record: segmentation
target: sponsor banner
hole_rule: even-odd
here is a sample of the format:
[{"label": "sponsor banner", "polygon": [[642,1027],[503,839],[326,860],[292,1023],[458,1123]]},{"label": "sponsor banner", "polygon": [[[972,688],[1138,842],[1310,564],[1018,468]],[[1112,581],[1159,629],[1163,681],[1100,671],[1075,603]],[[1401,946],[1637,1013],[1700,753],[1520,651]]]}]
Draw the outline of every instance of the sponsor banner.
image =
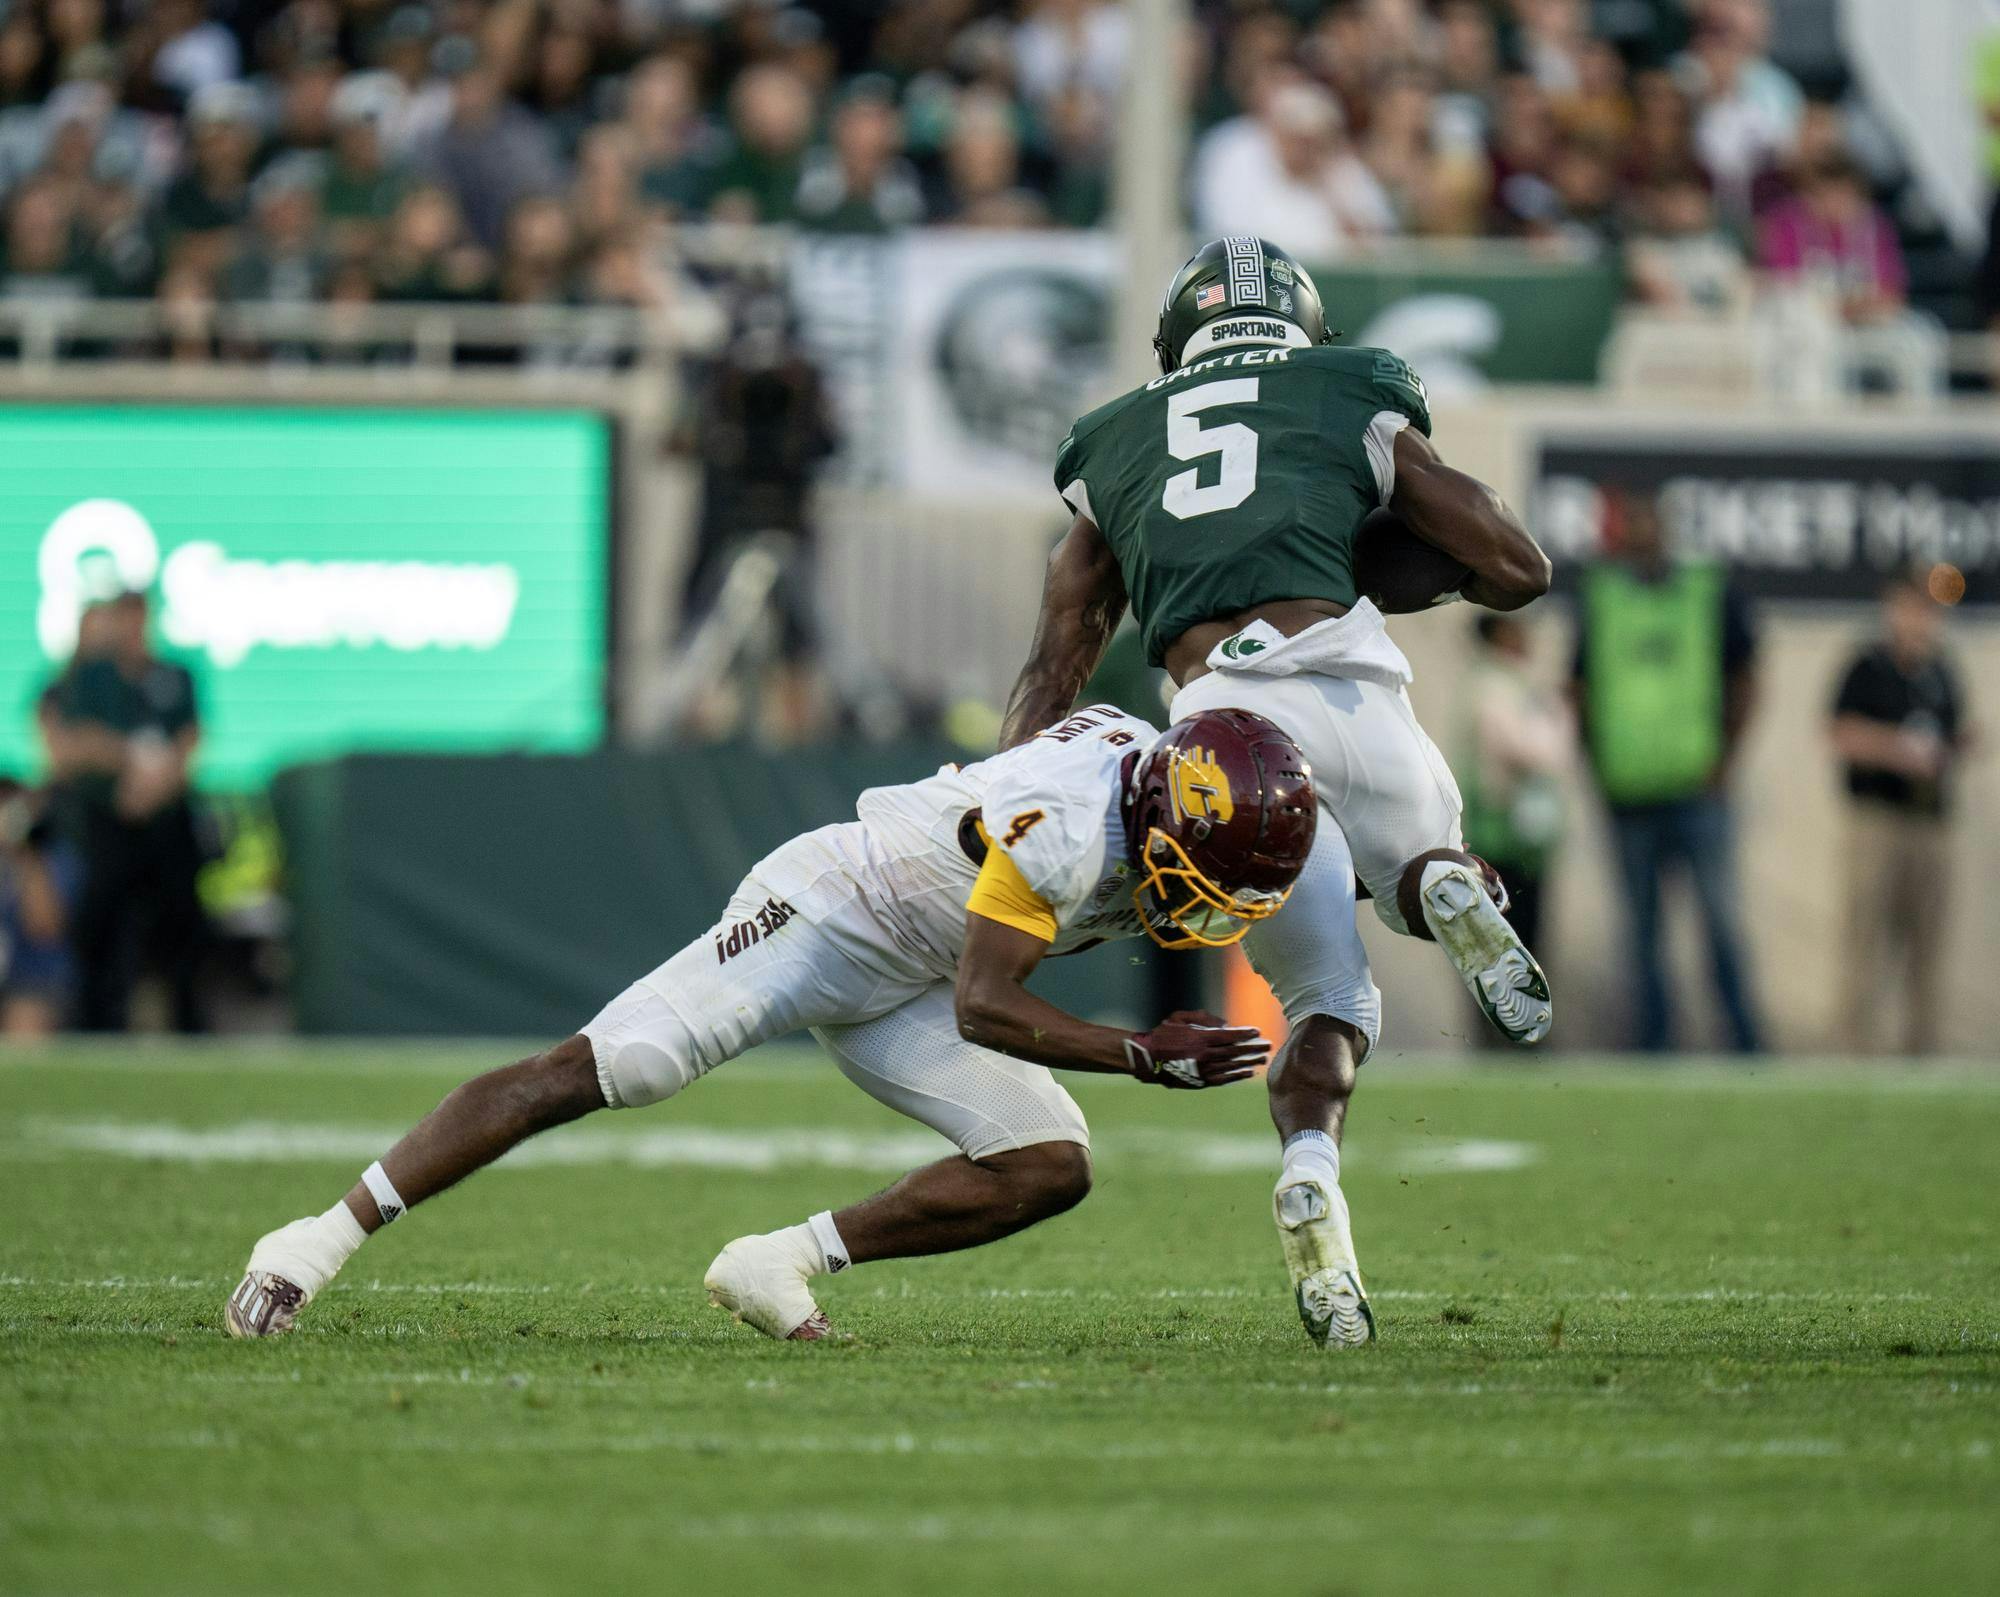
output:
[{"label": "sponsor banner", "polygon": [[[800,239],[792,255],[791,289],[805,340],[825,366],[844,421],[844,447],[833,473],[843,483],[945,493],[1038,493],[1047,489],[1055,451],[1074,418],[1111,395],[1113,297],[1118,288],[1116,240],[1107,233],[1026,233],[922,228],[884,240]],[[1352,344],[1389,346],[1410,363],[1438,400],[1458,398],[1496,383],[1594,383],[1620,295],[1617,271],[1608,265],[1537,262],[1410,251],[1379,264],[1313,268],[1330,319]],[[1150,297],[1166,285],[1161,281],[1134,286]]]},{"label": "sponsor banner", "polygon": [[1990,435],[1939,433],[1902,442],[1882,437],[1817,437],[1738,428],[1711,435],[1683,430],[1655,435],[1551,433],[1541,439],[1530,523],[1562,572],[1601,553],[1621,495],[1645,495],[1656,503],[1669,545],[1679,554],[1723,561],[1751,594],[1777,599],[1871,599],[1892,573],[1937,571],[1932,591],[1951,600],[1962,575],[1964,603],[2000,602],[2000,452]]},{"label": "sponsor banner", "polygon": [[85,608],[95,599],[132,587],[152,594],[157,645],[194,671],[204,716],[200,779],[210,789],[252,789],[284,764],[357,750],[587,749],[603,735],[611,464],[611,424],[591,413],[163,406],[0,406],[0,695],[20,712],[0,718],[0,769],[37,770],[43,762],[26,709],[72,657]]}]

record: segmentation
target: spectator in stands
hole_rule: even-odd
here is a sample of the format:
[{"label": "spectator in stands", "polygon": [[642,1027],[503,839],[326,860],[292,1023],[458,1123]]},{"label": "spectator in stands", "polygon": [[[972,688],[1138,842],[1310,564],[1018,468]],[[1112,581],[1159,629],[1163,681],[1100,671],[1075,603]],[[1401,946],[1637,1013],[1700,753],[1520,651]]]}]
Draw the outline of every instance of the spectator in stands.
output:
[{"label": "spectator in stands", "polygon": [[1768,0],[1701,0],[1689,49],[1674,67],[1696,105],[1694,145],[1726,211],[1738,217],[1749,214],[1752,184],[1760,170],[1781,158],[1794,142],[1806,101],[1796,81],[1766,57],[1770,27]]},{"label": "spectator in stands", "polygon": [[643,311],[661,311],[675,300],[674,282],[658,261],[657,252],[647,247],[647,236],[642,224],[633,223],[616,232],[595,239],[578,279],[577,296],[583,303],[624,306]]},{"label": "spectator in stands", "polygon": [[[1559,780],[1576,747],[1574,717],[1560,692],[1538,678],[1533,666],[1529,625],[1517,615],[1483,611],[1475,624],[1478,653],[1461,689],[1460,757],[1453,764],[1463,789],[1465,846],[1499,870],[1511,898],[1508,917],[1530,948],[1543,948],[1544,879],[1564,822]],[[1474,1034],[1499,1041],[1490,1027],[1481,1025]]]},{"label": "spectator in stands", "polygon": [[416,162],[428,177],[450,191],[472,237],[489,248],[499,244],[512,211],[526,196],[551,194],[561,187],[561,175],[547,131],[533,116],[507,99],[498,69],[476,58],[464,66],[453,81],[450,118],[421,144]]},{"label": "spectator in stands", "polygon": [[[44,16],[49,38],[48,74],[51,82],[75,81],[89,65],[90,75],[95,75],[95,64],[111,50],[111,41],[107,36],[107,0],[49,0]],[[132,40],[129,46],[136,49],[141,41]],[[29,15],[28,8],[24,7],[16,14]]]},{"label": "spectator in stands", "polygon": [[188,109],[189,134],[184,166],[162,195],[159,218],[167,262],[211,274],[218,272],[235,248],[237,231],[249,217],[251,173],[259,139],[256,97],[245,85],[221,82],[197,93]]},{"label": "spectator in stands", "polygon": [[384,137],[388,147],[398,160],[408,160],[450,118],[452,93],[449,83],[434,71],[433,52],[435,29],[429,10],[422,4],[403,4],[392,11],[378,29],[372,30],[369,59],[376,70],[360,76],[383,91],[385,110]]},{"label": "spectator in stands", "polygon": [[1493,137],[1489,148],[1491,212],[1489,220],[1492,230],[1508,233],[1528,232],[1550,226],[1562,207],[1553,180],[1558,147],[1554,118],[1547,96],[1533,79],[1523,74],[1510,74],[1502,80],[1497,96]]},{"label": "spectator in stands", "polygon": [[794,220],[798,190],[813,129],[814,108],[810,89],[795,71],[781,65],[766,63],[751,66],[737,79],[730,95],[732,136],[726,151],[709,177],[707,207],[712,217],[756,224]]},{"label": "spectator in stands", "polygon": [[145,594],[131,591],[105,602],[105,652],[78,658],[62,677],[57,712],[73,755],[78,837],[85,877],[71,926],[79,981],[79,1022],[86,1031],[125,1030],[133,985],[149,956],[168,977],[175,1030],[204,1031],[208,1022],[199,982],[206,927],[195,884],[202,859],[190,796],[189,771],[200,733],[194,686],[188,670],[154,655],[148,634],[148,603]]},{"label": "spectator in stands", "polygon": [[590,35],[576,27],[558,22],[543,35],[533,55],[525,107],[546,126],[560,160],[573,160],[586,130],[596,118],[594,67],[595,49]]},{"label": "spectator in stands", "polygon": [[1551,170],[1551,186],[1556,206],[1547,219],[1529,225],[1529,232],[1561,240],[1577,250],[1591,251],[1618,245],[1625,226],[1618,192],[1616,166],[1609,151],[1586,138],[1568,138],[1559,144]]},{"label": "spectator in stands", "polygon": [[205,0],[142,0],[142,7],[122,42],[128,73],[127,101],[144,110],[171,112],[191,103],[204,92],[237,80],[242,58],[235,34],[205,15]]},{"label": "spectator in stands", "polygon": [[333,54],[316,51],[293,59],[282,74],[277,87],[277,116],[268,141],[271,153],[265,159],[282,159],[285,155],[303,152],[322,154],[332,147],[337,129],[335,104],[343,77],[343,66]]},{"label": "spectator in stands", "polygon": [[637,175],[628,134],[619,124],[608,123],[589,128],[578,148],[575,170],[569,193],[570,212],[579,253],[587,256],[602,242],[627,232],[641,213]]},{"label": "spectator in stands", "polygon": [[882,233],[923,219],[924,199],[916,171],[902,155],[903,127],[891,84],[883,78],[864,78],[851,85],[834,114],[829,140],[809,153],[797,196],[798,215],[803,224],[830,232]]},{"label": "spectator in stands", "polygon": [[321,235],[318,191],[308,159],[294,154],[268,168],[253,187],[253,224],[222,276],[224,297],[237,303],[300,304],[323,298],[333,267]]},{"label": "spectator in stands", "polygon": [[1347,142],[1338,101],[1320,87],[1292,78],[1271,88],[1248,127],[1215,129],[1199,163],[1196,200],[1201,232],[1213,234],[1262,233],[1310,262],[1338,261],[1374,240],[1397,232],[1397,215],[1387,192]]},{"label": "spectator in stands", "polygon": [[1638,226],[1624,253],[1631,297],[1655,310],[1686,314],[1721,315],[1746,310],[1750,295],[1750,276],[1744,254],[1733,236],[1717,224],[1707,186],[1700,173],[1691,167],[1662,175],[1638,197]]},{"label": "spectator in stands", "polygon": [[565,303],[570,297],[574,237],[569,213],[562,200],[553,195],[533,195],[520,201],[508,218],[497,278],[497,297],[504,303],[523,305],[552,305]]},{"label": "spectator in stands", "polygon": [[54,180],[37,178],[19,187],[7,215],[4,250],[0,250],[0,292],[10,298],[49,301],[77,300],[89,296],[90,284],[77,238],[73,214],[65,202],[60,187]]},{"label": "spectator in stands", "polygon": [[1971,737],[1959,673],[1941,649],[1942,610],[1915,580],[1893,581],[1883,595],[1882,636],[1857,652],[1841,676],[1832,707],[1831,739],[1843,767],[1848,799],[1843,857],[1847,873],[1847,934],[1839,1049],[1868,1051],[1876,1045],[1886,990],[1900,985],[1903,1002],[1903,1047],[1908,1054],[1933,1054],[1939,1045],[1945,925],[1951,900],[1952,778]]},{"label": "spectator in stands", "polygon": [[393,90],[380,81],[356,75],[343,82],[333,102],[334,139],[319,198],[333,249],[342,258],[360,258],[372,252],[385,237],[389,224],[412,180],[405,166],[391,155],[386,133],[394,108]]},{"label": "spectator in stands", "polygon": [[693,70],[682,55],[662,53],[643,59],[625,78],[618,126],[627,134],[645,201],[674,216],[699,214],[705,201],[709,171],[722,156],[722,136],[701,113]]},{"label": "spectator in stands", "polygon": [[0,21],[0,109],[38,105],[48,92],[52,77],[50,55],[44,36],[34,17],[24,8],[13,8]]},{"label": "spectator in stands", "polygon": [[1565,100],[1583,93],[1585,73],[1584,54],[1590,42],[1590,23],[1586,0],[1513,0],[1512,8],[1516,22],[1515,53],[1525,70],[1552,101]]},{"label": "spectator in stands", "polygon": [[991,94],[968,92],[960,97],[945,155],[946,190],[937,209],[936,220],[955,225],[998,228],[1034,227],[1047,224],[1046,203],[1021,182],[1019,138],[1011,106]]},{"label": "spectator in stands", "polygon": [[1334,95],[1344,126],[1359,125],[1365,117],[1377,81],[1389,64],[1374,8],[1353,1],[1323,8],[1297,49],[1296,61],[1317,81]]},{"label": "spectator in stands", "polygon": [[1047,135],[1052,171],[1049,201],[1053,222],[1062,227],[1094,227],[1104,220],[1110,205],[1111,102],[1079,83],[1059,93],[1047,110]]},{"label": "spectator in stands", "polygon": [[1061,92],[1079,85],[1106,99],[1115,101],[1123,82],[1129,48],[1130,22],[1123,6],[1100,0],[1030,0],[1021,8],[1022,20],[1013,32],[1014,65],[1020,91],[1032,108],[1045,112]]},{"label": "spectator in stands", "polygon": [[153,354],[180,364],[201,364],[213,359],[217,352],[214,287],[210,274],[202,268],[185,263],[169,266],[160,277],[157,293],[161,333]]},{"label": "spectator in stands", "polygon": [[455,200],[445,188],[426,184],[415,187],[403,197],[392,220],[386,244],[373,261],[376,292],[383,300],[454,301],[486,297],[492,290],[492,261],[489,253],[466,234]]},{"label": "spectator in stands", "polygon": [[1572,691],[1586,752],[1608,809],[1631,925],[1631,960],[1636,982],[1636,1045],[1646,1051],[1664,1051],[1675,1041],[1661,938],[1661,888],[1670,869],[1686,868],[1707,929],[1714,983],[1730,1046],[1743,1053],[1762,1049],[1762,1037],[1741,938],[1729,780],[1754,703],[1756,641],[1747,604],[1717,564],[1672,560],[1650,495],[1607,495],[1607,555],[1582,573]]},{"label": "spectator in stands", "polygon": [[1672,75],[1664,71],[1644,71],[1632,78],[1633,121],[1623,149],[1622,181],[1628,191],[1639,192],[1669,176],[1691,169],[1701,171],[1693,140],[1691,101]]},{"label": "spectator in stands", "polygon": [[1842,155],[1825,160],[1802,176],[1798,198],[1775,205],[1763,223],[1760,255],[1765,270],[1780,283],[1801,286],[1827,296],[1852,331],[1850,341],[1857,382],[1881,372],[1905,392],[1927,393],[1943,386],[1943,343],[1933,322],[1907,311],[1907,272],[1895,226],[1870,197],[1859,167]]},{"label": "spectator in stands", "polygon": [[1585,40],[1580,52],[1578,88],[1567,94],[1552,98],[1552,108],[1558,125],[1566,137],[1585,141],[1605,151],[1621,151],[1632,132],[1634,113],[1624,61],[1615,49],[1599,40]]},{"label": "spectator in stands", "polygon": [[1499,48],[1491,10],[1482,0],[1444,0],[1437,14],[1438,121],[1440,138],[1455,146],[1484,145],[1492,126],[1499,75]]},{"label": "spectator in stands", "polygon": [[1476,232],[1485,207],[1487,171],[1483,148],[1475,144],[1442,144],[1437,137],[1438,120],[1429,74],[1408,66],[1390,75],[1378,89],[1360,154],[1370,173],[1381,185],[1394,210],[1400,231],[1430,234],[1459,234]]}]

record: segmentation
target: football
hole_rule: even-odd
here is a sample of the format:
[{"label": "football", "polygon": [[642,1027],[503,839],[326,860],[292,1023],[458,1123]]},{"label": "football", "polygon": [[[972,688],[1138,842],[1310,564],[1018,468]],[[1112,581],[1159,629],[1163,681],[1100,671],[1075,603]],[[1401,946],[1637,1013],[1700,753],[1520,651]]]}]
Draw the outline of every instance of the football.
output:
[{"label": "football", "polygon": [[1405,614],[1423,610],[1456,593],[1471,574],[1470,569],[1411,532],[1398,515],[1386,508],[1377,508],[1364,519],[1356,533],[1353,558],[1356,589],[1386,614]]}]

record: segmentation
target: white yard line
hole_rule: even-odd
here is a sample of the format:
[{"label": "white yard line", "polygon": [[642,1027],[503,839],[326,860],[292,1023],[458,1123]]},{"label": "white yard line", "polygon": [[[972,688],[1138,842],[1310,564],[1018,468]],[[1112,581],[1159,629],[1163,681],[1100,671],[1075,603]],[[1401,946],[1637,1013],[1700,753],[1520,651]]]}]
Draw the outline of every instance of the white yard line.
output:
[{"label": "white yard line", "polygon": [[[1533,1291],[1479,1288],[1456,1291],[1395,1288],[1371,1290],[1371,1299],[1386,1302],[1532,1303],[1537,1305],[1726,1303],[1758,1304],[1917,1303],[1934,1301],[1932,1293],[1827,1289],[1803,1292],[1720,1287],[1681,1290],[1571,1289],[1556,1287]],[[1122,1291],[1083,1288],[941,1287],[847,1290],[832,1301],[1007,1300],[1105,1302],[1134,1301],[1253,1301],[1284,1298],[1281,1281],[1270,1288],[1174,1287]],[[692,1285],[610,1282],[548,1283],[514,1282],[404,1282],[341,1279],[328,1289],[327,1303],[338,1293],[426,1297],[499,1296],[624,1299],[634,1297],[696,1298],[698,1290]],[[0,1273],[0,1289],[119,1292],[226,1290],[230,1283],[219,1277],[196,1276],[63,1278]]]},{"label": "white yard line", "polygon": [[[1634,1067],[1613,1063],[1615,1056],[1548,1054],[1514,1058],[1499,1067],[1469,1052],[1431,1052],[1387,1048],[1370,1057],[1371,1079],[1492,1083],[1504,1078],[1528,1091],[1564,1086],[1680,1091],[1786,1089],[2000,1092],[2000,1077],[1990,1056],[1918,1061],[1850,1056],[1789,1056],[1748,1062],[1729,1056],[1678,1056],[1671,1064]],[[37,1072],[82,1073],[380,1076],[428,1080],[442,1075],[455,1077],[531,1055],[553,1039],[312,1038],[273,1036],[191,1040],[152,1036],[112,1045],[63,1039],[10,1049],[0,1067],[0,1088],[9,1074]],[[816,1047],[803,1040],[771,1043],[716,1075],[716,1081],[829,1073],[832,1065]],[[1085,1075],[1065,1082],[1076,1092],[1125,1090],[1126,1084]]]},{"label": "white yard line", "polygon": [[[904,1169],[935,1159],[951,1147],[941,1136],[920,1127],[871,1133],[784,1126],[742,1130],[672,1125],[626,1132],[599,1125],[558,1131],[521,1145],[500,1163],[507,1168],[619,1165],[642,1169],[680,1167],[758,1172],[795,1168],[883,1171]],[[14,1144],[24,1155],[82,1153],[189,1164],[278,1163],[315,1159],[365,1162],[378,1156],[401,1135],[398,1127],[258,1120],[199,1128],[158,1121],[43,1117],[21,1123]],[[1267,1134],[1131,1128],[1112,1132],[1095,1151],[1102,1160],[1161,1162],[1193,1174],[1275,1170],[1274,1138]],[[1500,1172],[1521,1169],[1538,1159],[1536,1144],[1492,1138],[1417,1138],[1362,1153],[1361,1158],[1405,1172]]]}]

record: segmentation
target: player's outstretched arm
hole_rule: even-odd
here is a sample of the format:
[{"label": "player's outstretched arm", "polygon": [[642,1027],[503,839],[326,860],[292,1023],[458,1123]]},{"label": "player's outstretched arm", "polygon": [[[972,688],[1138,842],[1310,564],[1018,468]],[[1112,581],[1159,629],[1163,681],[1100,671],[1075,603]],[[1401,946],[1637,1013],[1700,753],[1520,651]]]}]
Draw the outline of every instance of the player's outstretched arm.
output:
[{"label": "player's outstretched arm", "polygon": [[1037,629],[1031,653],[1010,694],[1000,737],[1000,749],[1013,748],[1066,716],[1099,664],[1128,603],[1123,578],[1114,554],[1094,522],[1079,514],[1050,557]]},{"label": "player's outstretched arm", "polygon": [[1169,1087],[1200,1088],[1243,1080],[1268,1060],[1271,1045],[1255,1028],[1229,1027],[1213,1015],[1178,1012],[1148,1032],[1136,1034],[1085,1022],[1030,992],[1024,983],[1046,954],[1049,945],[1033,934],[968,911],[968,934],[955,989],[955,1009],[961,1035],[978,1045],[1055,1068],[1122,1074]]},{"label": "player's outstretched arm", "polygon": [[1444,463],[1429,439],[1412,426],[1395,436],[1395,483],[1390,505],[1412,532],[1470,568],[1474,576],[1459,591],[1470,601],[1495,610],[1516,610],[1548,592],[1552,577],[1551,564],[1532,536],[1496,492],[1479,480]]}]

